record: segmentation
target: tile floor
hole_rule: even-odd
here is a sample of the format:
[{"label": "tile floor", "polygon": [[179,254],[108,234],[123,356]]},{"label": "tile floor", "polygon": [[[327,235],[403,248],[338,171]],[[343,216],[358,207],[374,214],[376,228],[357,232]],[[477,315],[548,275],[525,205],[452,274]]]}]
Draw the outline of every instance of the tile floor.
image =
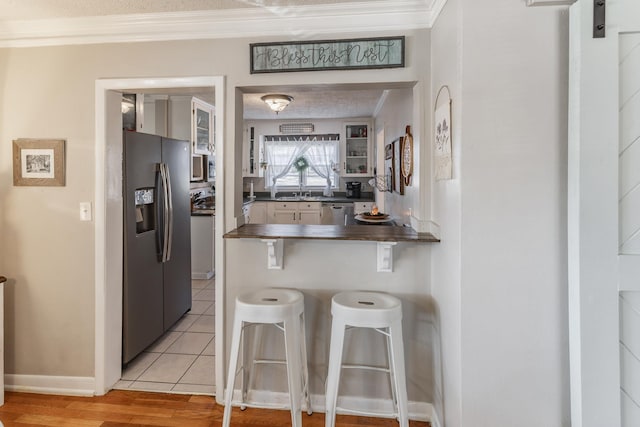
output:
[{"label": "tile floor", "polygon": [[113,387],[117,389],[155,391],[213,395],[215,382],[214,373],[214,279],[209,280],[192,280],[192,309],[166,333],[130,363],[122,374],[122,379]]}]

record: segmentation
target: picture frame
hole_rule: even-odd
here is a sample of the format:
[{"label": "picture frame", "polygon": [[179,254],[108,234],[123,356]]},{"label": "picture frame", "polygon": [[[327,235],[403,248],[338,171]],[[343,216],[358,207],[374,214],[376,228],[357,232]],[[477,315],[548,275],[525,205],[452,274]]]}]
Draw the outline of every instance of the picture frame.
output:
[{"label": "picture frame", "polygon": [[402,149],[404,137],[400,137],[393,142],[393,176],[392,180],[393,182],[393,192],[399,193],[400,195],[404,195],[404,180],[401,174]]},{"label": "picture frame", "polygon": [[[434,108],[434,161],[435,177],[436,181],[447,180],[452,179],[452,139],[451,106],[452,102],[448,86],[445,85],[440,88],[436,97]],[[438,103],[440,95],[446,91],[447,97],[444,102]]]},{"label": "picture frame", "polygon": [[13,141],[13,182],[14,186],[65,186],[65,140],[57,139],[17,139]]}]

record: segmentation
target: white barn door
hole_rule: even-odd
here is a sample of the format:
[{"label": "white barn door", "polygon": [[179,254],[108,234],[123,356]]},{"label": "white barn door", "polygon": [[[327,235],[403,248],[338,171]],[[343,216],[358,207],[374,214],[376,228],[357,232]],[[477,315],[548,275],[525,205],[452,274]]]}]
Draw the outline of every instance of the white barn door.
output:
[{"label": "white barn door", "polygon": [[570,77],[568,222],[571,386],[572,426],[640,426],[640,0],[609,0],[605,1],[606,13],[605,38],[594,38],[594,9],[602,7],[593,0],[580,0],[571,7]]}]

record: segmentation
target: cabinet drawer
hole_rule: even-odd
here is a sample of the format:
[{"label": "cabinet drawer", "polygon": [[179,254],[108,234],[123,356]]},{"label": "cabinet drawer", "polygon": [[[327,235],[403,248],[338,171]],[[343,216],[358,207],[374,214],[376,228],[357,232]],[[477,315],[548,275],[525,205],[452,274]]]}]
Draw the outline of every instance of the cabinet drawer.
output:
[{"label": "cabinet drawer", "polygon": [[297,205],[298,206],[298,210],[302,211],[313,210],[318,210],[318,212],[321,208],[321,202],[298,202]]},{"label": "cabinet drawer", "polygon": [[269,207],[273,209],[274,210],[296,210],[297,208],[297,202],[269,202]]}]

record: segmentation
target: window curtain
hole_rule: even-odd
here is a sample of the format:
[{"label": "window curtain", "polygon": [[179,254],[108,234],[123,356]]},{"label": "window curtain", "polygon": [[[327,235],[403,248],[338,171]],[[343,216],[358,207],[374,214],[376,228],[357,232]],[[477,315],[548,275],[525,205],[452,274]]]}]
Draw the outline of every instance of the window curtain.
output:
[{"label": "window curtain", "polygon": [[[333,174],[332,165],[337,159],[339,136],[335,133],[325,135],[316,135],[312,137],[307,135],[283,137],[279,136],[265,136],[265,152],[268,164],[265,176],[266,182],[271,182],[271,197],[275,197],[277,190],[277,180],[289,173],[294,161],[305,154],[310,167],[315,173],[326,181],[326,185],[323,191],[323,196],[333,196],[331,179]],[[276,146],[289,148],[285,150],[271,149]]]},{"label": "window curtain", "polygon": [[[287,174],[293,165],[293,162],[307,149],[304,145],[297,141],[267,140],[265,143],[265,153],[267,156],[268,165],[265,178],[266,182],[271,182],[271,197],[274,198],[277,192],[277,180]],[[285,151],[270,149],[273,146],[287,146],[289,149]]]},{"label": "window curtain", "polygon": [[337,153],[338,147],[338,140],[321,141],[309,141],[307,153],[309,162],[309,166],[317,175],[326,180],[326,185],[323,191],[323,196],[328,197],[333,196],[332,185],[331,179],[333,175],[332,164],[337,158],[331,155]]}]

